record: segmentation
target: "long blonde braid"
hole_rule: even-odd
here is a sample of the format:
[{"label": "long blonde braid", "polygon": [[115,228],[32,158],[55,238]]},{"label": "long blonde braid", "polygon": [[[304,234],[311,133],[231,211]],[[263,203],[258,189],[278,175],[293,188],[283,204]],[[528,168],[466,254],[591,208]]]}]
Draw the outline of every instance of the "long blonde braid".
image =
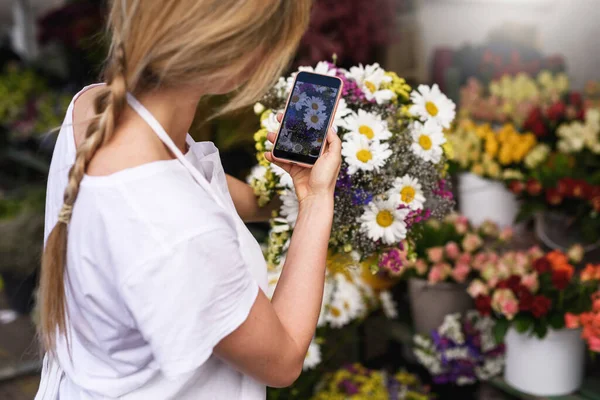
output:
[{"label": "long blonde braid", "polygon": [[57,331],[63,336],[66,332],[65,288],[64,284],[67,244],[68,226],[73,208],[79,192],[80,183],[88,165],[98,149],[112,138],[116,124],[125,108],[127,90],[126,65],[123,47],[119,45],[114,47],[108,66],[105,72],[107,85],[98,94],[95,100],[94,105],[96,116],[91,122],[86,132],[85,138],[77,150],[75,162],[69,171],[68,182],[64,195],[64,201],[57,224],[53,229],[49,236],[42,259],[42,266],[40,284],[40,309],[41,313],[40,336],[43,347],[48,351],[54,351]]}]

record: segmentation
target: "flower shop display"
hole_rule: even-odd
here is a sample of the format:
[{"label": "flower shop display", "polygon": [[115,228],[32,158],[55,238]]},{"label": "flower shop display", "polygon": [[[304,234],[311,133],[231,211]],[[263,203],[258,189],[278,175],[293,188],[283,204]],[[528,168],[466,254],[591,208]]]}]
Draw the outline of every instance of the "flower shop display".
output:
[{"label": "flower shop display", "polygon": [[519,207],[515,195],[508,190],[501,181],[523,176],[524,161],[537,143],[536,137],[531,133],[519,133],[513,124],[507,122],[502,127],[494,129],[490,123],[476,123],[472,120],[467,118],[458,121],[448,138],[455,151],[452,163],[461,172],[458,177],[459,208],[462,214],[467,216],[473,224],[479,224],[486,220],[492,220],[503,226],[512,225],[518,213]]},{"label": "flower shop display", "polygon": [[[470,393],[474,399],[475,390],[472,386],[480,381],[485,381],[501,373],[504,365],[504,345],[496,343],[493,332],[494,320],[488,316],[482,316],[476,311],[472,310],[463,315],[459,313],[447,315],[439,327],[426,335],[414,335],[414,352],[418,360],[428,371],[431,375],[434,383],[440,387],[468,386],[466,393]],[[466,399],[462,396],[456,396],[456,390],[453,398]]]},{"label": "flower shop display", "polygon": [[[428,334],[441,325],[446,315],[456,313],[463,313],[473,308],[473,301],[466,292],[467,285],[477,273],[473,266],[478,264],[478,253],[484,245],[493,247],[506,242],[511,238],[512,233],[510,228],[501,229],[492,222],[488,221],[475,229],[464,216],[452,213],[441,222],[434,220],[428,221],[424,226],[420,237],[415,243],[416,260],[407,262],[400,275],[408,280],[409,298],[415,333]],[[390,274],[394,274],[394,270],[388,270]]]},{"label": "flower shop display", "polygon": [[425,400],[437,398],[429,392],[429,387],[422,385],[418,377],[405,371],[401,371],[395,374],[389,374],[385,372],[368,369],[359,364],[352,364],[333,373],[326,377],[321,387],[311,400],[349,400],[353,399],[392,400]]},{"label": "flower shop display", "polygon": [[[591,311],[577,315],[568,313],[565,317],[565,321],[567,328],[573,329],[582,328],[582,337],[586,342],[590,351],[597,353],[600,353],[600,290],[592,295],[593,305]],[[593,279],[600,280],[600,265],[596,265],[596,266],[589,264],[582,274],[582,278]]]},{"label": "flower shop display", "polygon": [[568,328],[565,321],[566,316],[592,311],[592,294],[598,289],[598,273],[587,270],[578,275],[564,253],[555,251],[545,254],[537,247],[523,252],[507,252],[501,255],[494,253],[483,253],[482,264],[477,268],[481,275],[470,284],[468,292],[475,300],[477,310],[483,315],[492,315],[497,321],[494,330],[498,343],[505,337],[506,355],[505,381],[521,391],[537,395],[560,395],[575,391],[582,382],[584,355],[584,346],[580,331]]},{"label": "flower shop display", "polygon": [[[542,131],[532,118],[532,114],[546,116],[550,120],[571,115],[560,111],[564,111],[560,105],[564,99],[568,99],[569,83],[567,75],[563,73],[554,74],[544,69],[534,78],[527,74],[521,72],[515,76],[505,75],[498,79],[492,81],[486,86],[482,85],[476,78],[471,78],[461,90],[460,112],[462,117],[467,117],[481,122],[500,123],[513,122],[518,130],[524,128],[532,131],[539,136],[544,136]],[[540,114],[543,109],[544,113]]]},{"label": "flower shop display", "polygon": [[[379,263],[389,259],[387,252],[396,249],[402,242],[409,253],[417,228],[430,218],[442,218],[452,209],[453,201],[446,175],[446,162],[448,149],[443,129],[449,127],[455,115],[454,104],[436,87],[421,86],[414,91],[400,78],[375,64],[355,67],[345,70],[327,62],[319,62],[316,67],[303,67],[299,69],[339,76],[344,82],[344,88],[334,121],[342,141],[342,166],[335,193],[334,219],[330,245],[331,255],[342,255],[342,267],[362,264],[377,271]],[[271,220],[272,227],[267,250],[267,259],[270,265],[278,265],[293,230],[298,208],[291,178],[282,170],[264,159],[263,153],[273,146],[265,140],[268,131],[277,131],[276,112],[284,107],[295,74],[286,78],[282,77],[274,88],[270,90],[256,107],[261,113],[262,128],[255,134],[258,164],[249,179],[261,204],[265,204],[278,194],[283,204]]]}]

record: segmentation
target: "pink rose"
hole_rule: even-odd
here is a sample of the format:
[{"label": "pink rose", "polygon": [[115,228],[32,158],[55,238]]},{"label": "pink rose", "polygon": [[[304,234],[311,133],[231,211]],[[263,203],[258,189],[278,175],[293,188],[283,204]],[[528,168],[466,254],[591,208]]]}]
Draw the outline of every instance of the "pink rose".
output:
[{"label": "pink rose", "polygon": [[578,263],[582,261],[585,251],[582,245],[579,244],[575,244],[568,249],[567,254],[568,257],[570,261],[574,263]]},{"label": "pink rose", "polygon": [[453,270],[452,271],[452,276],[455,281],[459,283],[461,283],[465,282],[471,270],[469,264],[461,263],[457,263]]},{"label": "pink rose", "polygon": [[466,217],[460,216],[459,216],[454,223],[454,227],[457,233],[461,235],[465,234],[468,230],[468,221]]},{"label": "pink rose", "polygon": [[472,298],[477,298],[478,296],[487,295],[489,294],[489,290],[486,284],[482,281],[478,279],[474,279],[471,283],[468,288],[467,291]]},{"label": "pink rose", "polygon": [[[481,270],[484,264],[487,262],[488,258],[488,254],[486,253],[479,253],[475,255],[471,264],[473,268],[477,270]],[[469,255],[469,253],[464,253],[463,256],[465,255]]]},{"label": "pink rose", "polygon": [[521,284],[529,289],[529,291],[533,294],[537,292],[539,288],[539,284],[537,272],[534,271],[529,274],[523,275],[521,279]]},{"label": "pink rose", "polygon": [[596,352],[600,353],[600,337],[590,336],[587,340],[589,348],[592,352]]},{"label": "pink rose", "polygon": [[442,247],[434,247],[427,250],[427,255],[429,260],[433,263],[438,263],[442,261],[443,259],[444,252],[444,248]]},{"label": "pink rose", "polygon": [[486,236],[491,237],[495,237],[499,235],[499,228],[497,224],[492,221],[488,220],[487,220],[482,223],[480,227],[480,231]]},{"label": "pink rose", "polygon": [[519,252],[515,255],[514,261],[513,272],[514,273],[518,275],[522,275],[526,273],[526,272],[530,267],[530,262],[528,257],[525,253]]},{"label": "pink rose", "polygon": [[509,289],[499,289],[494,292],[492,299],[492,307],[495,311],[504,315],[508,320],[512,320],[518,312],[519,308],[518,302],[513,292]]},{"label": "pink rose", "polygon": [[428,282],[431,284],[435,284],[446,280],[446,278],[450,275],[451,267],[446,263],[438,263],[433,266],[430,271],[428,277]]},{"label": "pink rose", "polygon": [[472,256],[468,253],[462,253],[458,258],[457,262],[471,265]]},{"label": "pink rose", "polygon": [[426,274],[428,269],[428,264],[423,259],[419,258],[415,262],[413,266],[417,272],[418,276],[422,276]]},{"label": "pink rose", "polygon": [[[483,267],[481,271],[481,275],[485,281],[490,282],[493,278],[497,278],[497,272],[495,264],[491,263],[486,263]],[[494,285],[490,285],[491,287],[496,286]]]},{"label": "pink rose", "polygon": [[508,227],[503,228],[500,233],[499,238],[500,241],[507,242],[511,240],[513,236],[514,233],[512,227],[508,226]]},{"label": "pink rose", "polygon": [[575,329],[579,327],[580,325],[579,316],[575,315],[571,313],[566,313],[565,316],[565,324],[566,328],[571,329]]},{"label": "pink rose", "polygon": [[468,252],[471,253],[478,249],[483,243],[481,238],[479,236],[475,234],[470,233],[466,235],[465,236],[462,243],[462,245],[463,249]]},{"label": "pink rose", "polygon": [[458,245],[454,242],[451,241],[446,244],[445,249],[447,257],[452,260],[456,260],[459,257],[460,253],[460,249]]},{"label": "pink rose", "polygon": [[511,269],[505,260],[501,260],[501,261],[497,263],[495,267],[496,269],[496,276],[502,279],[508,278],[511,274]]},{"label": "pink rose", "polygon": [[527,252],[529,256],[533,259],[541,258],[545,254],[543,250],[538,246],[532,246]]}]

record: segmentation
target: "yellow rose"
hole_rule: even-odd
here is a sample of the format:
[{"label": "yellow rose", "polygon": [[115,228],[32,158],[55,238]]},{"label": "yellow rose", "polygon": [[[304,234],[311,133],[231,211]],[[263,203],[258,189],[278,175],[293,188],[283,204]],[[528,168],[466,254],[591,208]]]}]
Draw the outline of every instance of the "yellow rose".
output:
[{"label": "yellow rose", "polygon": [[495,157],[498,151],[499,145],[499,144],[494,134],[489,134],[486,139],[485,144],[485,153],[492,157]]},{"label": "yellow rose", "polygon": [[491,162],[486,165],[486,169],[487,175],[488,175],[493,178],[497,178],[500,177],[501,171],[501,169],[497,162]]},{"label": "yellow rose", "polygon": [[509,165],[512,161],[513,157],[512,150],[510,146],[505,145],[501,147],[500,152],[498,156],[498,161],[503,165]]},{"label": "yellow rose", "polygon": [[472,166],[471,171],[473,173],[480,176],[483,176],[485,172],[484,168],[482,164],[476,164]]}]

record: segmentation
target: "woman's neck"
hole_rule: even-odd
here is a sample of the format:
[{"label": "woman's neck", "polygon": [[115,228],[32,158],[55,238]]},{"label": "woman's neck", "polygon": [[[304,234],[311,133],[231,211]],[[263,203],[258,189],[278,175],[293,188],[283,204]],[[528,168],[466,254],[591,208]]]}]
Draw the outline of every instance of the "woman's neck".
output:
[{"label": "woman's neck", "polygon": [[193,122],[198,104],[202,95],[198,90],[194,91],[186,89],[161,89],[140,95],[138,99],[157,120],[169,135],[179,149],[185,153],[186,149],[186,137]]}]

